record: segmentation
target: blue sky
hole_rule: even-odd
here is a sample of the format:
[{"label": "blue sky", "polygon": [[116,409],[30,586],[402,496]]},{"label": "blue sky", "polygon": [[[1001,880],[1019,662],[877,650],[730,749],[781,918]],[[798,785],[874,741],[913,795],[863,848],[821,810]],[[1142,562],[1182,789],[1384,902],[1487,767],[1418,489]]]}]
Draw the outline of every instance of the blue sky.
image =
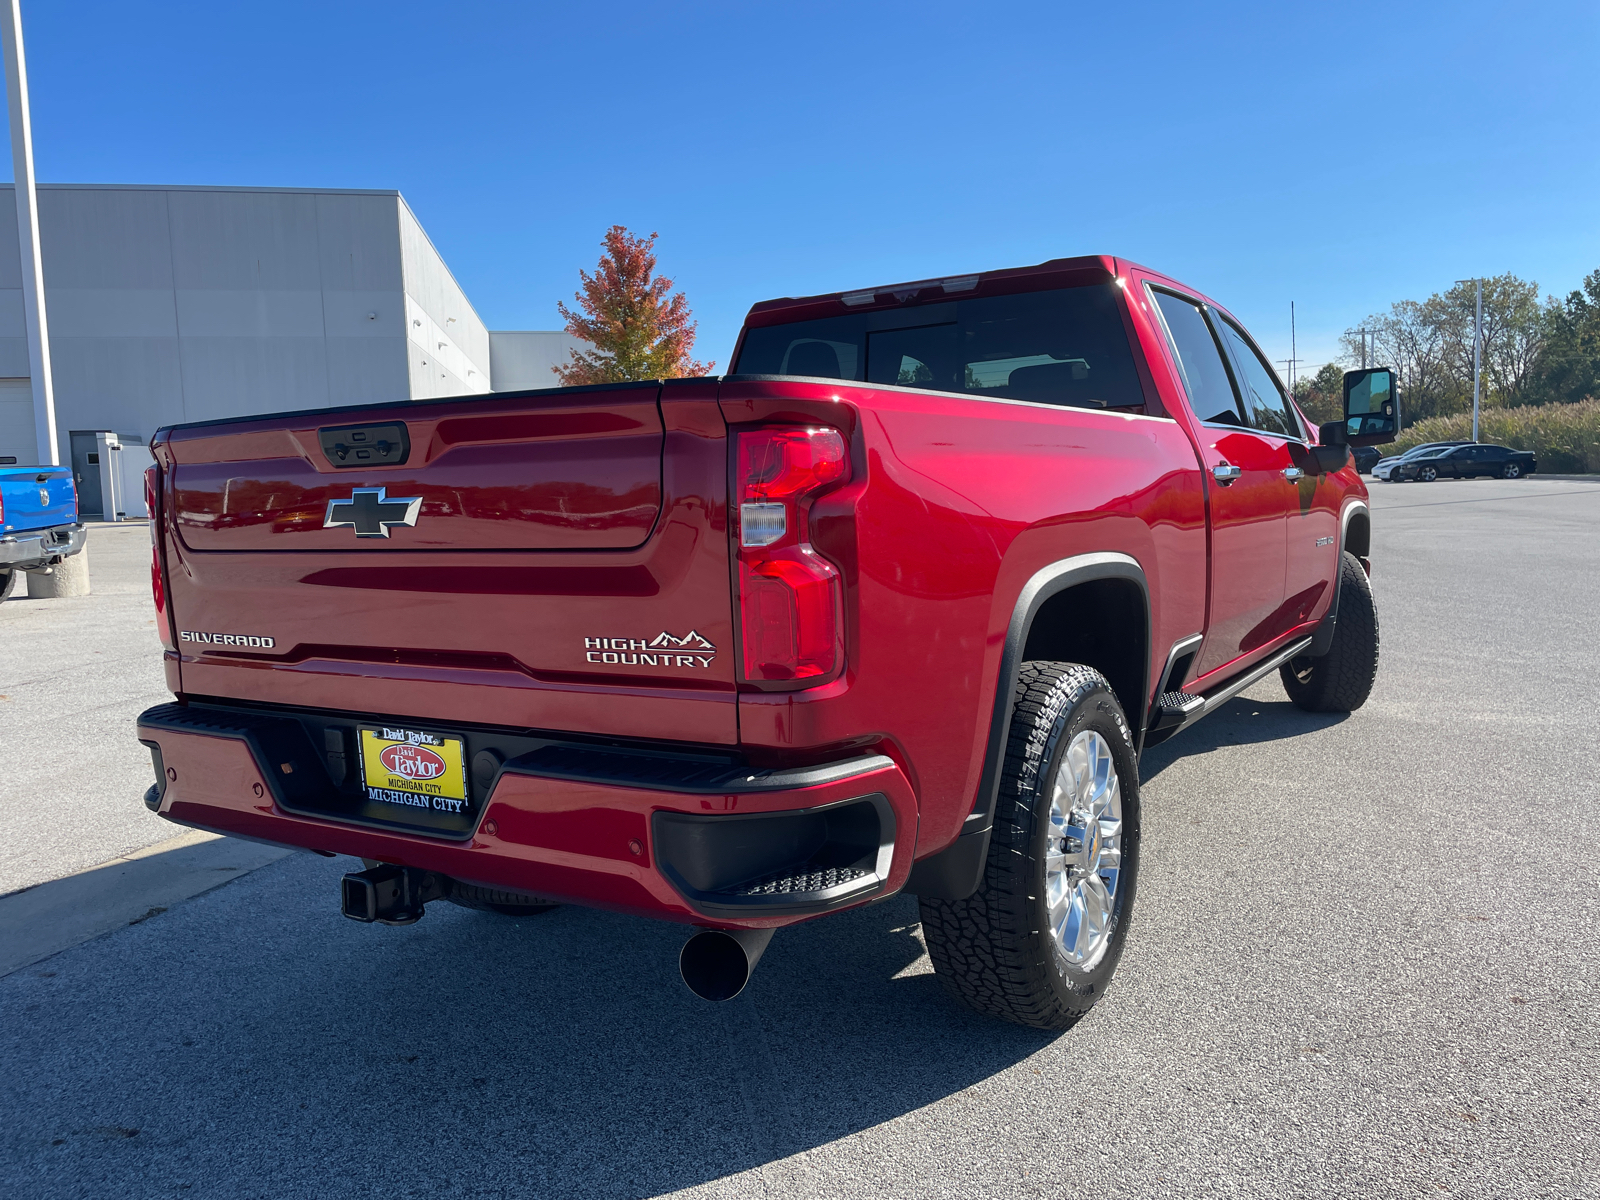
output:
[{"label": "blue sky", "polygon": [[753,4],[320,3],[23,2],[40,181],[220,184],[400,189],[490,328],[553,328],[609,224],[660,233],[660,266],[687,294],[701,325],[698,354],[724,366],[744,312],[753,301],[1107,252],[1145,262],[1205,290],[1240,315],[1275,358],[1289,355],[1289,301],[1297,302],[1300,356],[1314,364],[1333,355],[1339,332],[1396,299],[1421,298],[1463,277],[1512,271],[1562,295],[1600,265],[1600,7],[1592,3],[1097,4],[783,3]]}]

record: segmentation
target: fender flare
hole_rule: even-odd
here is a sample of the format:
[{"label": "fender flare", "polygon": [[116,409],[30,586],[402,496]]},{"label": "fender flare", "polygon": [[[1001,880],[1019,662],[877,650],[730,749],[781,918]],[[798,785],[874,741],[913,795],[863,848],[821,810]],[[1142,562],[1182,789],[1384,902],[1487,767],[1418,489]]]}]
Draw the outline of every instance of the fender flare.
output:
[{"label": "fender flare", "polygon": [[[928,898],[963,899],[975,892],[981,880],[992,829],[1005,748],[1009,738],[1013,706],[1012,699],[1030,630],[1043,605],[1053,597],[1076,586],[1103,579],[1120,579],[1135,583],[1143,595],[1145,615],[1144,660],[1141,689],[1149,689],[1151,614],[1148,581],[1139,561],[1125,553],[1108,551],[1083,554],[1051,563],[1037,570],[1022,587],[1014,604],[1002,649],[984,762],[974,804],[957,837],[948,847],[916,863],[904,889]],[[1142,740],[1145,712],[1127,714],[1137,740]],[[1141,708],[1148,708],[1148,697],[1142,697]]]},{"label": "fender flare", "polygon": [[1369,505],[1362,499],[1353,499],[1346,504],[1341,514],[1338,547],[1339,551],[1334,578],[1334,591],[1329,608],[1319,624],[1313,638],[1313,642],[1306,652],[1307,657],[1321,657],[1328,654],[1337,624],[1342,575],[1342,558],[1347,545],[1350,526],[1358,511],[1367,523],[1370,537],[1371,514]]}]

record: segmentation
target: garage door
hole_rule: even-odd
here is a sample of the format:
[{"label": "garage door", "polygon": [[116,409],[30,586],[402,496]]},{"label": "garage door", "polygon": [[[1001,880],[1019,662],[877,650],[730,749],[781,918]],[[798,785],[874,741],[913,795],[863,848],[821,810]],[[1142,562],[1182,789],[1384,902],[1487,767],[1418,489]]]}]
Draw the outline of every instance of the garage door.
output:
[{"label": "garage door", "polygon": [[0,379],[0,464],[7,464],[6,459],[13,459],[16,465],[35,465],[38,458],[35,431],[32,393],[30,379]]}]

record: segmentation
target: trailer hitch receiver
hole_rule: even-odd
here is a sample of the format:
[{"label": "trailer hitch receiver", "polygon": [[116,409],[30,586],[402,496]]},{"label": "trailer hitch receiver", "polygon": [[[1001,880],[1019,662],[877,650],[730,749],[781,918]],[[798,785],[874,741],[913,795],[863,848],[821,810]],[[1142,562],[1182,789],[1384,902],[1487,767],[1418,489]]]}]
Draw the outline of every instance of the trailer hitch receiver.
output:
[{"label": "trailer hitch receiver", "polygon": [[366,923],[379,923],[389,925],[410,925],[422,917],[426,902],[446,898],[449,880],[437,873],[389,864],[381,864],[367,870],[344,874],[341,885],[342,911],[346,917]]}]

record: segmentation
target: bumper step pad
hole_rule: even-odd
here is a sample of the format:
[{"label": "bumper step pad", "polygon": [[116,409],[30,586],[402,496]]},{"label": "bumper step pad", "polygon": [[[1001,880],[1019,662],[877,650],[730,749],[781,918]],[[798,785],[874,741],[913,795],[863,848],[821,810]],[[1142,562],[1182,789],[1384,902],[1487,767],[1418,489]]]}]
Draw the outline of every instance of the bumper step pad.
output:
[{"label": "bumper step pad", "polygon": [[868,869],[860,866],[802,868],[798,871],[781,871],[722,891],[719,895],[731,897],[750,897],[822,892],[827,889],[851,883],[871,873]]}]

